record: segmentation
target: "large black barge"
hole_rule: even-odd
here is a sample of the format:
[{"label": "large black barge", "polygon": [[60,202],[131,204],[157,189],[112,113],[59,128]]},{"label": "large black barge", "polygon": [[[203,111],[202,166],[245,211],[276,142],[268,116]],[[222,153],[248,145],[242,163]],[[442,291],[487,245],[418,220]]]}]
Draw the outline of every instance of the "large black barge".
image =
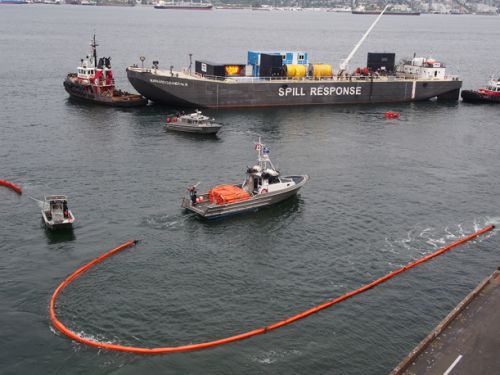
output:
[{"label": "large black barge", "polygon": [[[446,75],[444,66],[432,59],[415,58],[397,67],[395,73],[383,66],[359,69],[352,74],[343,73],[335,75],[330,71],[327,75],[313,75],[292,76],[288,74],[263,77],[257,76],[211,75],[198,72],[161,70],[156,66],[150,69],[133,66],[127,68],[127,76],[134,88],[141,94],[152,101],[169,105],[202,108],[226,108],[279,106],[388,103],[421,101],[433,98],[458,101],[462,82],[458,77]],[[290,73],[292,63],[283,65]],[[393,59],[394,54],[375,54],[380,55],[391,55]],[[235,65],[226,65],[232,69]]]},{"label": "large black barge", "polygon": [[349,62],[375,25],[390,5],[387,5],[336,71],[328,64],[311,64],[305,51],[248,51],[248,58],[246,64],[217,64],[201,60],[195,61],[195,68],[193,73],[191,62],[189,68],[179,71],[159,69],[158,61],[153,61],[152,69],[134,65],[127,68],[128,79],[138,92],[154,102],[177,106],[215,108],[315,105],[394,103],[428,100],[432,98],[452,100],[458,100],[462,83],[458,77],[447,75],[444,64],[430,58],[412,58],[395,65],[395,53],[369,53],[366,67],[358,68],[353,72],[348,69]]}]

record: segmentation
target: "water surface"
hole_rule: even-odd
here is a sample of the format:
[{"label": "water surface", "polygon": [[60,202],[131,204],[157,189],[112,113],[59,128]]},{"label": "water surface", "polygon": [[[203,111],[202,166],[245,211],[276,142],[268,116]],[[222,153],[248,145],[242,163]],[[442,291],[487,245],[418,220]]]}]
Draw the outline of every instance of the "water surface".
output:
[{"label": "water surface", "polygon": [[[187,67],[189,53],[202,60],[244,62],[247,49],[293,49],[309,51],[310,60],[339,64],[374,18],[322,12],[255,12],[247,11],[167,12],[146,7],[122,8],[32,5],[23,7],[3,6],[0,12],[0,73],[2,104],[0,115],[0,177],[21,184],[25,193],[21,198],[6,189],[0,189],[0,361],[3,373],[117,374],[154,373],[288,373],[386,374],[469,292],[498,265],[498,237],[490,233],[362,295],[283,329],[238,343],[199,352],[147,357],[96,350],[72,342],[51,328],[47,304],[54,289],[74,269],[128,239],[141,239],[139,245],[101,264],[73,283],[60,297],[58,309],[62,322],[83,335],[115,343],[143,346],[169,346],[216,339],[269,324],[340,295],[499,219],[498,107],[436,102],[391,105],[214,111],[207,112],[226,124],[219,137],[205,139],[164,132],[161,125],[171,108],[156,106],[128,110],[90,106],[69,100],[61,84],[67,72],[74,71],[94,31],[99,42],[99,54],[110,56],[119,87],[130,90],[124,68],[144,54],[147,64],[157,58],[162,66]],[[478,87],[494,72],[500,57],[493,42],[500,37],[499,17],[422,15],[421,17],[384,17],[350,64],[364,67],[366,52],[395,51],[398,58],[427,54],[446,62],[450,73],[462,75],[465,88]],[[201,180],[201,190],[224,181],[242,181],[246,167],[254,162],[253,142],[260,136],[271,149],[271,157],[284,173],[308,173],[312,178],[296,198],[254,214],[211,223],[201,221],[180,210],[180,199],[187,185]],[[27,197],[66,193],[78,221],[72,234],[55,234],[44,231],[36,204]],[[401,111],[401,120],[385,121],[383,111]]]}]

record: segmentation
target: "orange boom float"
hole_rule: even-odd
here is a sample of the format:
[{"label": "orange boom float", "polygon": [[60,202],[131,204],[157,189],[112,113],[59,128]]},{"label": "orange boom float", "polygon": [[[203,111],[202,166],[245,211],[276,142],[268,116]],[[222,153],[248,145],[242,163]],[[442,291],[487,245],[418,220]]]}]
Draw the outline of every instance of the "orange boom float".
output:
[{"label": "orange boom float", "polygon": [[11,189],[12,190],[21,195],[22,193],[22,188],[17,185],[13,183],[6,180],[1,180],[0,178],[0,185],[4,186]]},{"label": "orange boom float", "polygon": [[270,325],[227,337],[210,341],[175,346],[157,347],[153,348],[139,347],[102,342],[92,339],[83,337],[66,327],[56,316],[56,300],[65,287],[95,265],[117,253],[136,244],[138,241],[128,241],[102,255],[76,270],[61,283],[54,292],[51,298],[49,307],[50,313],[50,318],[54,327],[61,332],[70,338],[81,343],[94,347],[117,351],[141,354],[156,354],[192,351],[214,347],[245,339],[271,331],[295,322],[364,292],[379,285],[404,272],[446,252],[455,247],[494,229],[494,225],[490,225],[482,229],[450,244],[434,252],[395,270],[359,288],[285,319]]}]

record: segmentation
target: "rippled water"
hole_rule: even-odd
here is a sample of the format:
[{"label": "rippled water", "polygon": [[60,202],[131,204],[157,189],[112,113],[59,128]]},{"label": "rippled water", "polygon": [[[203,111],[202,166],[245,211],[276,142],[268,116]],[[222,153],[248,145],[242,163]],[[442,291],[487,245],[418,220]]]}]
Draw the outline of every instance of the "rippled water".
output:
[{"label": "rippled water", "polygon": [[[313,60],[336,63],[346,56],[373,18],[330,13],[225,11],[172,13],[143,7],[121,8],[26,6],[0,8],[0,75],[2,102],[0,117],[0,176],[24,186],[22,198],[5,189],[0,189],[0,361],[3,373],[274,373],[384,374],[391,370],[475,285],[498,265],[498,235],[488,234],[362,295],[285,328],[241,342],[199,352],[147,357],[103,351],[75,344],[52,329],[47,306],[53,290],[74,269],[128,239],[141,239],[140,244],[106,261],[75,281],[60,297],[58,308],[61,321],[82,335],[114,343],[145,346],[167,346],[216,339],[266,325],[340,295],[490,223],[500,222],[499,200],[498,107],[436,102],[391,105],[215,111],[209,113],[226,124],[218,138],[203,139],[164,132],[161,125],[168,108],[155,106],[131,110],[103,108],[70,101],[61,84],[67,72],[73,71],[86,50],[90,36],[96,31],[100,55],[111,55],[119,87],[130,89],[123,69],[142,55],[163,65],[187,66],[187,54],[218,61],[244,61],[247,49],[304,49]],[[498,68],[499,52],[492,42],[500,37],[499,17],[384,17],[351,64],[361,66],[368,51],[396,51],[399,57],[425,53],[447,62],[450,70],[464,76],[464,87],[478,87]],[[271,149],[271,157],[284,173],[308,173],[312,178],[296,198],[253,214],[216,222],[203,222],[180,210],[180,199],[187,184],[199,181],[204,189],[222,181],[241,181],[246,166],[254,161],[253,143],[260,134]],[[72,234],[51,234],[42,228],[38,207],[28,196],[39,198],[52,193],[66,193],[78,221]],[[401,111],[400,121],[386,121],[382,115],[385,110]]]}]

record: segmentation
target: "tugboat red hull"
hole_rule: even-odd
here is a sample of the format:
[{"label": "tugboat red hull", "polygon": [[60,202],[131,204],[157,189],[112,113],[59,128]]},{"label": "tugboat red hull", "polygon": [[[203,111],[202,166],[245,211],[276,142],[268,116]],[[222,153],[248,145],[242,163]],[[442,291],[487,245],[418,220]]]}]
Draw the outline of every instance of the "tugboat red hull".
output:
[{"label": "tugboat red hull", "polygon": [[462,98],[464,102],[475,103],[500,103],[500,95],[490,95],[480,91],[472,90],[462,90],[461,95]]},{"label": "tugboat red hull", "polygon": [[76,99],[99,104],[118,107],[132,107],[143,106],[147,104],[149,100],[137,94],[131,94],[124,92],[112,90],[113,94],[111,95],[97,95],[92,85],[83,85],[73,81],[69,76],[64,82],[65,89],[71,97]]}]

